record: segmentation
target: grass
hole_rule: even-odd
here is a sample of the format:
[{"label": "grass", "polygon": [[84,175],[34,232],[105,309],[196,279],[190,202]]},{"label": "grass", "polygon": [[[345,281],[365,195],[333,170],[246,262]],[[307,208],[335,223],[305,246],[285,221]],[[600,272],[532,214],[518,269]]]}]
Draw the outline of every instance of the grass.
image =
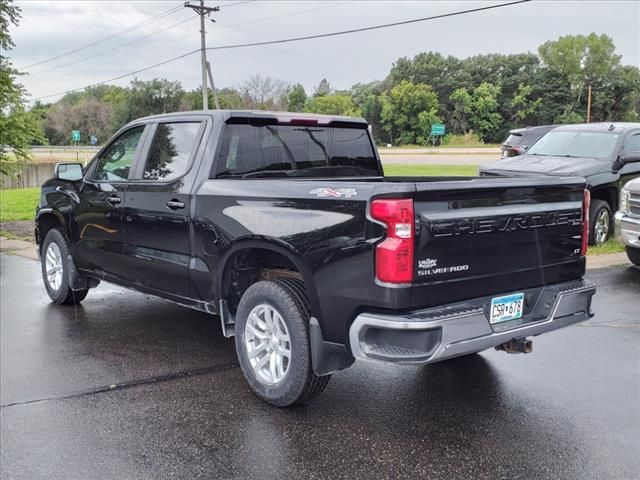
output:
[{"label": "grass", "polygon": [[437,165],[433,164],[427,165],[406,165],[388,164],[383,166],[385,175],[390,176],[474,176],[478,174],[478,167],[474,165]]},{"label": "grass", "polygon": [[610,238],[608,241],[601,245],[597,246],[590,246],[588,249],[588,255],[599,255],[624,252],[625,248],[623,244],[619,242],[614,238]]},{"label": "grass", "polygon": [[40,188],[13,189],[0,189],[0,222],[10,221],[31,220],[35,217],[35,209],[38,203],[40,196]]}]

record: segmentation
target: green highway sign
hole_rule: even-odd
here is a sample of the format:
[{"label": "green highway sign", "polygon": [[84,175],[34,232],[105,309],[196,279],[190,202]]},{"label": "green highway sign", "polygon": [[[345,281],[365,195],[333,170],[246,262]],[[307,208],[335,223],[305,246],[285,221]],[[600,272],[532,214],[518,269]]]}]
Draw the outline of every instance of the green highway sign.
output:
[{"label": "green highway sign", "polygon": [[431,129],[431,135],[436,136],[443,136],[445,133],[445,125],[443,124],[432,124]]},{"label": "green highway sign", "polygon": [[78,130],[72,130],[72,141],[77,142],[79,142],[81,139],[80,131]]}]

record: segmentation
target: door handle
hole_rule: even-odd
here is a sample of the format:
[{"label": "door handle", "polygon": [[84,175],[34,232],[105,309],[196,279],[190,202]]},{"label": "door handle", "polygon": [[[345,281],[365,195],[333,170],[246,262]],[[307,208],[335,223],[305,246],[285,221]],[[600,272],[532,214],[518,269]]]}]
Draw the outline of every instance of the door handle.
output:
[{"label": "door handle", "polygon": [[112,205],[116,205],[121,203],[121,198],[115,195],[113,195],[111,196],[106,198],[106,202]]},{"label": "door handle", "polygon": [[174,200],[167,201],[166,204],[167,207],[172,210],[183,209],[185,206],[184,202],[173,199]]}]

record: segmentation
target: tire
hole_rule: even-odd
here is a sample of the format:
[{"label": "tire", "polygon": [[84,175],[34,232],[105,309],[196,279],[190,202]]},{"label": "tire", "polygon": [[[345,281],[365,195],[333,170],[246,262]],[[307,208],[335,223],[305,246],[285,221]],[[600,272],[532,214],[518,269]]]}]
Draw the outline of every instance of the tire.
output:
[{"label": "tire", "polygon": [[635,248],[626,246],[626,252],[629,259],[634,265],[639,266],[640,266],[640,248]]},{"label": "tire", "polygon": [[[74,305],[80,303],[87,295],[89,289],[72,290],[69,285],[69,273],[68,260],[71,256],[69,245],[67,239],[60,229],[55,228],[48,231],[42,244],[41,265],[42,276],[44,285],[47,292],[52,301],[61,305]],[[53,268],[59,269],[51,275],[47,275],[47,270]]]},{"label": "tire", "polygon": [[[596,199],[592,200],[589,212],[589,245],[595,246],[600,245],[606,242],[610,236],[613,230],[613,225],[610,205],[605,201]],[[601,223],[606,220],[606,226]]]},{"label": "tire", "polygon": [[[237,356],[244,375],[250,387],[259,398],[272,405],[279,407],[288,407],[305,403],[320,394],[326,388],[331,376],[316,376],[312,368],[309,329],[310,309],[303,283],[295,279],[280,279],[273,281],[260,281],[250,286],[242,296],[237,311],[235,325],[235,340]],[[275,331],[282,339],[285,335],[291,341],[275,340],[267,340],[269,333]],[[278,353],[287,350],[287,344],[289,349],[289,359]],[[271,327],[267,324],[266,318],[271,318]]]}]

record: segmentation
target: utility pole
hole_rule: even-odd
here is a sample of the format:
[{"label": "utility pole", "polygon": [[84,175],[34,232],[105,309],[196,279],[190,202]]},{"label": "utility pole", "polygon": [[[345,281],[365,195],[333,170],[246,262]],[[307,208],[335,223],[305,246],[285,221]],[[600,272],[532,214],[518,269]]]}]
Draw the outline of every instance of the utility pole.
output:
[{"label": "utility pole", "polygon": [[587,113],[587,117],[586,122],[590,124],[591,114],[592,92],[592,87],[590,83],[588,86],[588,96]]},{"label": "utility pole", "polygon": [[[193,10],[200,16],[201,51],[201,64],[202,86],[202,94],[203,110],[208,110],[207,70],[206,50],[205,29],[205,16],[209,16],[211,12],[218,12],[220,7],[206,7],[204,4],[204,0],[200,0],[199,5],[194,5],[189,2],[185,2],[184,6]],[[212,84],[212,89],[213,88],[213,81]]]}]

